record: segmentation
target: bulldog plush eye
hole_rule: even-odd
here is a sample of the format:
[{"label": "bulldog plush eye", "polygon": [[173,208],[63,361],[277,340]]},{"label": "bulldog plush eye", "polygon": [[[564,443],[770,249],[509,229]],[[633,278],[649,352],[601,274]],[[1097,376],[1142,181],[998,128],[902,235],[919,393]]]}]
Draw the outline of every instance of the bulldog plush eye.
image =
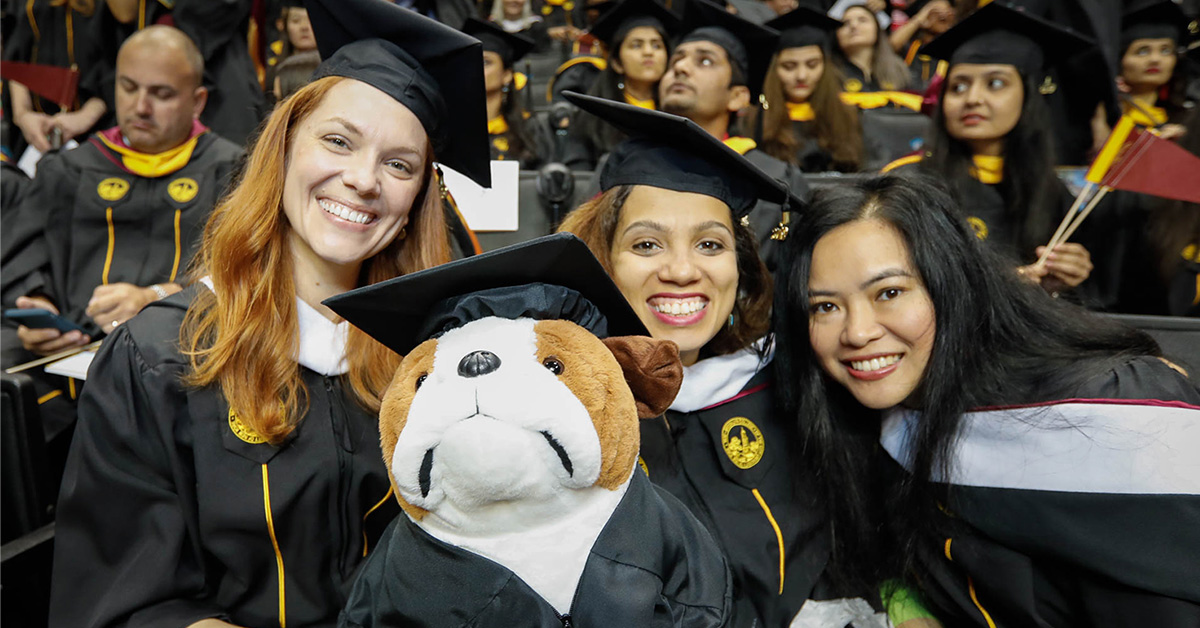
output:
[{"label": "bulldog plush eye", "polygon": [[416,380],[415,389],[419,389],[426,380],[428,375],[427,373],[419,376]]},{"label": "bulldog plush eye", "polygon": [[556,375],[561,375],[564,369],[564,365],[557,359],[553,357],[548,357],[543,362],[543,366]]}]

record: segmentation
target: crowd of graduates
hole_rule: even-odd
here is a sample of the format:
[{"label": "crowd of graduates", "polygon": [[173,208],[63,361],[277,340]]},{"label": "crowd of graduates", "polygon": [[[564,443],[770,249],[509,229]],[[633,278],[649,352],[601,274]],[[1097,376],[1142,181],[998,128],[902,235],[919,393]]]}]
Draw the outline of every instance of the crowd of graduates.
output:
[{"label": "crowd of graduates", "polygon": [[[709,626],[955,625],[1191,625],[1200,620],[1196,543],[1195,522],[1196,474],[1170,445],[1191,442],[1200,391],[1149,337],[1092,312],[1200,316],[1200,166],[1200,71],[1200,3],[1188,0],[414,0],[4,0],[0,279],[4,368],[72,350],[100,347],[86,381],[31,370],[60,497],[50,625],[334,625],[367,625],[377,613],[354,579],[402,505],[377,441],[376,414],[401,356],[327,306],[329,297],[485,252],[445,185],[441,164],[487,187],[491,161],[518,161],[523,172],[569,172],[593,188],[553,229],[580,237],[651,335],[676,344],[684,373],[678,397],[659,417],[641,420],[640,470],[710,533],[728,569],[732,594]],[[1122,430],[1159,439],[1125,458],[1091,455],[1096,443]],[[1157,457],[1157,472],[1126,479],[1111,469]],[[1130,170],[1168,169],[1185,175],[1126,185]],[[614,617],[584,605],[574,625],[603,625]],[[729,448],[735,430],[757,453]],[[570,608],[548,613],[571,626]]]}]

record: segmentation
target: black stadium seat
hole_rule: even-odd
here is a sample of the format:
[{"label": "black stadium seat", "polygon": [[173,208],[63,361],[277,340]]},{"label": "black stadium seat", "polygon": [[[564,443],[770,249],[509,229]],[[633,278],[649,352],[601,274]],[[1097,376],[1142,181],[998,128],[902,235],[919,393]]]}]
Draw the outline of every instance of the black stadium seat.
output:
[{"label": "black stadium seat", "polygon": [[862,110],[861,115],[864,143],[866,153],[863,165],[863,171],[876,171],[894,160],[919,150],[925,145],[930,124],[930,119],[924,115],[910,110],[882,109]]},{"label": "black stadium seat", "polygon": [[50,521],[55,498],[45,450],[44,438],[33,380],[28,375],[3,373],[2,377],[2,393],[0,397],[0,459],[2,482],[0,521],[0,541],[7,542],[41,527]]}]

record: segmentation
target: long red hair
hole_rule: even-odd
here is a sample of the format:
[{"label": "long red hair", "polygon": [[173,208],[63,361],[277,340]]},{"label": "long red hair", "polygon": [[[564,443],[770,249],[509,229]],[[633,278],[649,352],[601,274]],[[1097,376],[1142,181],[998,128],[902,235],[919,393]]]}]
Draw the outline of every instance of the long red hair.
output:
[{"label": "long red hair", "polygon": [[[202,387],[216,384],[240,420],[266,440],[277,444],[291,431],[307,409],[307,393],[297,361],[299,338],[292,260],[288,236],[290,228],[281,204],[288,155],[296,127],[319,106],[330,89],[345,78],[328,76],[306,86],[278,105],[262,128],[238,183],[213,211],[207,223],[191,274],[193,281],[208,275],[215,290],[201,291],[188,310],[180,334],[180,344],[192,367],[184,380],[187,385]],[[435,174],[432,151],[427,151],[423,188],[414,201],[406,228],[408,238],[395,240],[375,256],[363,262],[358,285],[366,285],[450,261],[451,250]],[[368,410],[377,411],[384,391],[402,357],[351,326],[347,343],[348,373],[344,376],[357,400]]]}]

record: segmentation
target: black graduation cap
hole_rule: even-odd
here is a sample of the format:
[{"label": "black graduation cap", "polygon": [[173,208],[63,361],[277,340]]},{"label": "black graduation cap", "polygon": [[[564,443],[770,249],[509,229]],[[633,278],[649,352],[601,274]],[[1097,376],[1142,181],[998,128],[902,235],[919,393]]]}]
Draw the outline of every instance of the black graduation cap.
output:
[{"label": "black graduation cap", "polygon": [[771,177],[689,119],[662,112],[564,90],[563,96],[574,105],[621,130],[630,137],[612,149],[599,176],[600,187],[603,192],[619,185],[643,185],[676,191],[698,193],[717,198],[729,206],[735,219],[748,214],[759,198],[797,208],[803,203],[790,194],[787,185]]},{"label": "black graduation cap", "polygon": [[922,48],[920,53],[946,60],[952,65],[960,63],[1014,65],[1022,76],[1037,78],[1047,67],[1068,59],[1095,45],[1093,41],[1071,30],[1017,8],[1012,5],[996,0],[973,13]]},{"label": "black graduation cap", "polygon": [[490,154],[486,124],[487,118],[480,41],[441,23],[383,0],[306,0],[309,16],[323,62],[313,75],[314,80],[328,76],[343,76],[361,81],[381,90],[405,106],[419,119],[431,140],[436,158],[485,187],[490,187]]},{"label": "black graduation cap", "polygon": [[472,321],[491,316],[512,319],[526,317],[540,320],[561,319],[573,321],[598,336],[650,335],[618,288],[584,243],[572,234],[563,233],[544,237],[459,260],[340,294],[322,303],[378,341],[402,355],[425,341]]},{"label": "black graduation cap", "polygon": [[659,32],[665,40],[678,33],[682,25],[680,18],[655,0],[621,0],[605,11],[589,30],[591,34],[605,43],[610,55],[616,55],[616,49],[632,29],[643,26],[650,26]]},{"label": "black graduation cap", "polygon": [[764,26],[774,29],[781,34],[776,50],[781,50],[815,45],[824,48],[832,41],[831,36],[843,25],[840,21],[830,18],[824,13],[804,6],[800,6],[784,14],[765,23]]},{"label": "black graduation cap", "polygon": [[738,67],[751,93],[751,101],[755,102],[764,80],[771,58],[775,51],[779,35],[775,30],[758,25],[729,13],[722,7],[707,0],[688,0],[684,8],[683,19],[683,29],[684,35],[679,44],[695,41],[711,41],[725,50],[732,64]]},{"label": "black graduation cap", "polygon": [[1179,44],[1185,42],[1188,20],[1181,7],[1171,0],[1144,0],[1133,3],[1127,7],[1122,16],[1121,50],[1122,54],[1135,39],[1170,39]]},{"label": "black graduation cap", "polygon": [[510,69],[514,63],[522,58],[532,50],[536,45],[533,40],[522,35],[509,33],[494,23],[473,17],[468,17],[461,30],[465,33],[479,39],[483,46],[483,50],[493,52],[500,55],[504,69]]}]

